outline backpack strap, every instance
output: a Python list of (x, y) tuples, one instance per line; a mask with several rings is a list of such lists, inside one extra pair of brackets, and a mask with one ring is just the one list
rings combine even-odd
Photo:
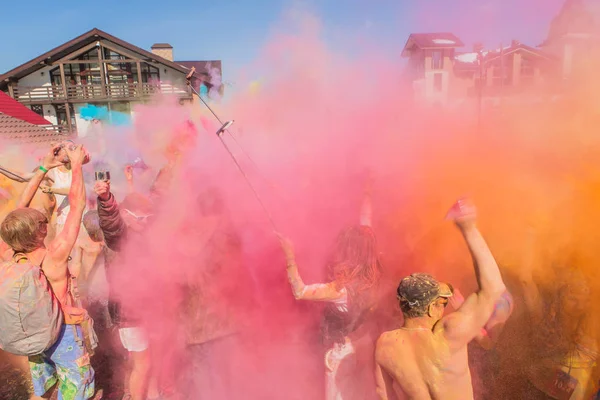
[[(19, 252), (15, 252), (13, 255), (13, 262), (19, 264), (30, 262), (28, 257), (25, 253)], [(39, 267), (42, 268), (42, 266), (47, 254), (46, 250), (42, 259), (39, 264)]]
[(68, 283), (68, 291), (72, 298), (75, 307), (82, 308), (82, 303), (77, 284), (76, 277), (70, 273), (69, 272)]
[(16, 251), (13, 255), (13, 262), (17, 264), (25, 263), (28, 262), (28, 258), (26, 254), (22, 253), (17, 253)]

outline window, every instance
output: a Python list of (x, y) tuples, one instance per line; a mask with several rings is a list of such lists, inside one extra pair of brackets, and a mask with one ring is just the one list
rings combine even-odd
[(160, 82), (160, 78), (159, 69), (146, 63), (142, 63), (141, 66), (141, 70), (142, 82), (145, 83), (156, 83)]
[(43, 117), (44, 116), (43, 107), (42, 105), (31, 105), (31, 110), (37, 114)]
[(508, 86), (512, 85), (512, 72), (513, 58), (504, 56), (503, 60), (499, 60), (490, 65), (490, 68), (492, 68), (492, 84), (497, 87)]
[[(64, 64), (65, 78), (67, 85), (73, 85), (81, 83), (81, 67), (86, 68), (86, 64)], [(59, 66), (50, 71), (52, 85), (58, 86), (62, 85), (61, 76)]]
[(526, 84), (533, 83), (535, 76), (535, 68), (533, 62), (529, 58), (522, 57), (521, 62), (520, 73), (521, 83)]
[(83, 54), (82, 54), (75, 59), (79, 60), (98, 60), (98, 50), (97, 48), (93, 48), (87, 52)]
[(105, 66), (107, 80), (109, 85), (112, 89), (119, 88), (126, 91), (134, 84), (133, 65), (130, 63), (106, 63)]
[(434, 50), (436, 51), (432, 51), (432, 66), (431, 68), (435, 70), (439, 69), (443, 69), (443, 51), (441, 50)]
[(128, 58), (107, 48), (103, 48), (103, 58), (106, 60), (124, 60)]
[(434, 74), (434, 90), (437, 92), (441, 92), (443, 89), (443, 74), (439, 73), (435, 73), (437, 74)]
[[(64, 104), (56, 104), (54, 105), (57, 121), (57, 125), (64, 127), (68, 127), (68, 121), (67, 116), (66, 109)], [(75, 112), (72, 104), (69, 104), (69, 108), (71, 119), (71, 125), (74, 129), (76, 127)]]
[(113, 112), (117, 112), (125, 114), (131, 114), (131, 109), (130, 102), (112, 102), (114, 103), (110, 103), (110, 111)]

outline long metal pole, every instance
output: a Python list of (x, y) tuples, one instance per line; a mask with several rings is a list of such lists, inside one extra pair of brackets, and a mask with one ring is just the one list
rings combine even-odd
[(28, 179), (26, 179), (2, 167), (0, 167), (0, 173), (4, 175), (10, 179), (21, 183), (28, 182)]
[(192, 91), (210, 111), (220, 124), (222, 125), (216, 133), (224, 147), (230, 156), (260, 205), (268, 219), (270, 224), (274, 230), (274, 231), (279, 232), (279, 231), (269, 211), (260, 196), (236, 158), (222, 137), (222, 132), (226, 131), (232, 136), (227, 128), (234, 122), (232, 121), (228, 121), (224, 123), (221, 120), (204, 99), (200, 95), (196, 89), (192, 86), (190, 80), (192, 75), (188, 75), (188, 83)]

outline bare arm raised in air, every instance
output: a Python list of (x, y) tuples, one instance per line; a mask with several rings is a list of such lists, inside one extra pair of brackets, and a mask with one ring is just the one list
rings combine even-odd
[(366, 226), (372, 227), (372, 198), (371, 194), (372, 190), (372, 182), (369, 180), (367, 183), (364, 194), (363, 201), (361, 208), (360, 220), (360, 224)]
[(50, 151), (44, 158), (40, 167), (36, 171), (31, 179), (30, 179), (17, 204), (17, 208), (29, 207), (29, 206), (35, 195), (41, 183), (46, 177), (47, 172), (51, 169), (63, 164), (56, 155), (56, 150), (60, 148), (57, 146), (50, 150)]
[(128, 193), (132, 193), (136, 191), (135, 190), (133, 179), (133, 166), (129, 165), (127, 165), (124, 169), (124, 173), (126, 178), (128, 190)]
[(335, 283), (305, 285), (301, 277), (295, 259), (293, 247), (290, 241), (280, 235), (278, 235), (287, 260), (287, 272), (288, 280), (291, 286), (294, 297), (298, 300), (321, 301), (333, 301), (343, 299), (346, 295), (345, 289), (336, 287)]
[(110, 181), (96, 181), (94, 190), (98, 196), (98, 203), (97, 207), (99, 219), (99, 224), (103, 234), (107, 247), (114, 251), (120, 251), (122, 244), (127, 236), (127, 227), (119, 211), (119, 207), (117, 202), (110, 190)]
[(450, 213), (448, 217), (453, 219), (461, 232), (469, 248), (473, 261), (479, 289), (476, 293), (471, 294), (457, 311), (443, 318), (441, 322), (443, 333), (453, 349), (462, 348), (480, 334), (493, 313), (495, 304), (506, 290), (499, 268), (488, 246), (476, 225), (475, 208), (460, 200)]
[[(493, 348), (503, 330), (505, 323), (511, 315), (513, 310), (514, 301), (511, 295), (507, 290), (496, 303), (493, 314), (482, 329), (480, 334), (474, 340), (483, 348), (487, 350)], [(455, 310), (459, 309), (461, 307), (465, 300), (460, 291), (456, 288), (454, 288), (453, 296), (450, 299), (450, 303)]]
[(43, 265), (44, 271), (51, 282), (66, 279), (67, 275), (67, 261), (76, 242), (79, 232), (86, 201), (86, 196), (82, 168), (86, 155), (82, 145), (66, 149), (72, 168), (72, 181), (69, 196), (70, 211), (67, 217), (64, 228), (58, 236), (49, 244), (46, 259)]

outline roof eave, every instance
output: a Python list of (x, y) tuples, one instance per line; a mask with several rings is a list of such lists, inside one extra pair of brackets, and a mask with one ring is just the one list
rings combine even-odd
[(189, 69), (155, 54), (131, 44), (98, 29), (95, 28), (87, 32), (21, 65), (1, 75), (0, 76), (0, 88), (5, 87), (8, 80), (15, 79), (19, 75), (27, 75), (45, 67), (48, 64), (42, 63), (58, 53), (66, 50), (81, 41), (94, 37), (101, 37), (117, 44), (127, 49), (138, 53), (174, 69), (182, 73), (188, 73)]
[(501, 57), (506, 56), (521, 50), (525, 51), (538, 57), (550, 60), (554, 58), (534, 48), (527, 48), (530, 46), (520, 46), (515, 48), (508, 51), (495, 53), (493, 56), (485, 59), (485, 63), (493, 61)]

